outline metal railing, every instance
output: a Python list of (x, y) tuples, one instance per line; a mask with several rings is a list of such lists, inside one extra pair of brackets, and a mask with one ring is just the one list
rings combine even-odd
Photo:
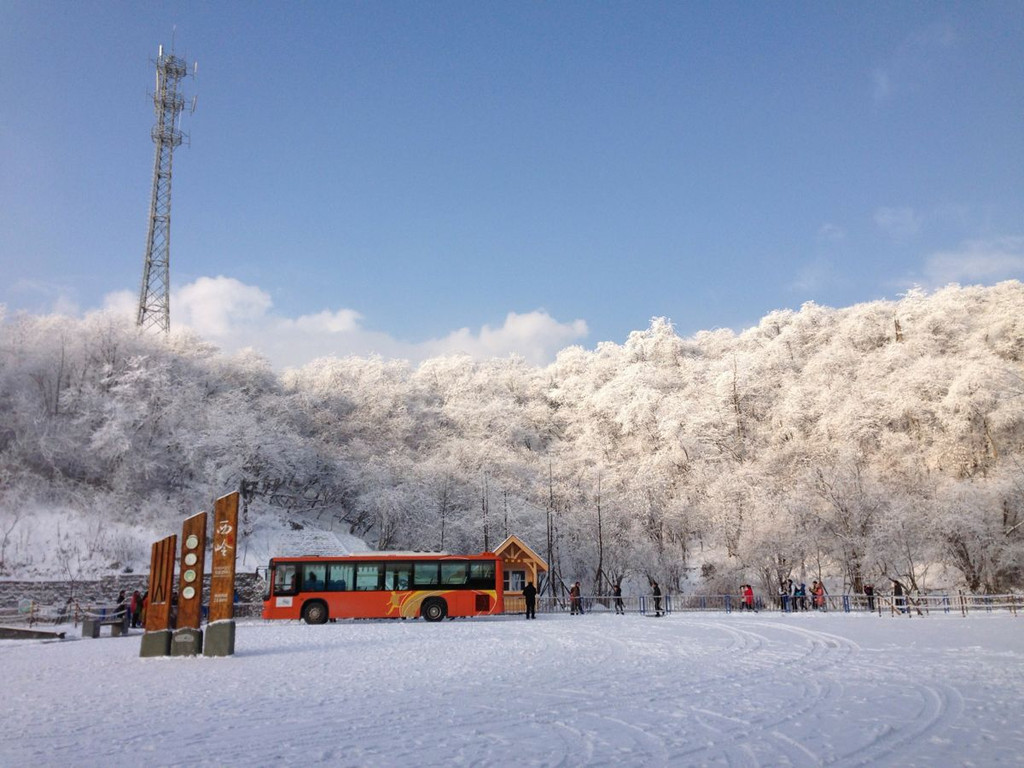
[[(813, 612), (870, 613), (895, 616), (926, 616), (932, 613), (946, 614), (1007, 611), (1016, 616), (1019, 609), (1024, 609), (1024, 595), (1009, 594), (995, 595), (978, 595), (958, 593), (916, 594), (902, 596), (849, 594), (820, 596), (818, 600), (813, 597), (774, 596), (769, 602), (757, 596), (749, 608), (741, 595), (721, 594), (668, 594), (660, 596), (660, 605), (656, 607), (654, 595), (626, 596), (619, 598), (609, 596), (581, 596), (581, 613), (635, 613), (651, 615), (685, 612), (756, 612), (769, 611), (789, 613)], [(568, 597), (537, 596), (535, 611), (539, 614), (573, 613)], [(516, 595), (505, 596), (505, 615), (525, 614), (525, 599)]]
[[(578, 612), (585, 614), (592, 613), (626, 613), (657, 614), (659, 606), (661, 613), (671, 613), (674, 596), (664, 595), (660, 597), (660, 605), (656, 608), (654, 595), (628, 596), (623, 597), (582, 595), (580, 599)], [(536, 613), (553, 614), (561, 613), (572, 614), (574, 610), (568, 597), (537, 596), (536, 601)], [(517, 595), (504, 597), (504, 611), (505, 615), (525, 614), (525, 599)]]
[[(976, 595), (962, 592), (950, 593), (866, 596), (861, 594), (825, 595), (818, 606), (810, 595), (802, 601), (791, 596), (784, 600), (777, 596), (768, 601), (755, 596), (753, 609), (748, 609), (740, 595), (665, 594), (660, 597), (660, 605), (656, 607), (654, 595), (624, 596), (620, 597), (585, 595), (580, 598), (581, 613), (617, 613), (649, 616), (685, 612), (744, 612), (748, 610), (791, 613), (814, 612), (869, 613), (892, 616), (923, 617), (933, 614), (961, 614), (1007, 612), (1015, 616), (1024, 608), (1024, 594)], [(116, 605), (81, 606), (77, 601), (61, 606), (46, 606), (24, 599), (17, 606), (0, 609), (0, 626), (78, 625), (85, 619), (105, 619), (115, 616)], [(572, 614), (572, 609), (568, 597), (537, 596), (536, 607), (537, 614)], [(262, 611), (262, 601), (234, 604), (234, 618), (260, 618)], [(520, 595), (505, 596), (505, 615), (525, 615), (525, 601)]]
[(22, 626), (32, 627), (38, 624), (78, 624), (85, 618), (95, 615), (75, 602), (68, 603), (63, 606), (42, 605), (32, 600), (20, 600), (18, 606), (0, 609), (0, 625), (9, 626)]
[[(70, 624), (77, 627), (84, 619), (106, 620), (114, 618), (119, 608), (115, 605), (81, 605), (76, 601), (60, 606), (42, 605), (35, 601), (23, 600), (17, 606), (0, 609), (0, 626), (16, 627), (21, 626), (32, 627), (38, 625), (63, 625)], [(262, 613), (262, 602), (234, 603), (234, 618), (259, 618)]]

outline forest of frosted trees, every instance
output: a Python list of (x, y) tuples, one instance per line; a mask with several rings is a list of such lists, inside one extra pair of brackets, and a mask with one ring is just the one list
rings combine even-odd
[[(99, 551), (111, 569), (147, 557), (153, 530), (161, 537), (223, 493), (242, 490), (246, 533), (255, 537), (263, 526), (348, 529), (381, 549), (481, 551), (516, 533), (551, 563), (557, 580), (582, 581), (587, 591), (606, 593), (612, 581), (655, 578), (670, 590), (733, 590), (741, 580), (773, 593), (780, 579), (827, 578), (833, 593), (897, 577), (912, 588), (957, 587), (983, 593), (1024, 587), (1024, 285), (1012, 280), (992, 287), (950, 287), (836, 310), (808, 303), (798, 311), (776, 311), (742, 334), (720, 329), (682, 339), (663, 318), (619, 344), (566, 348), (545, 368), (512, 359), (434, 358), (417, 365), (374, 358), (324, 358), (281, 374), (252, 351), (227, 357), (192, 335), (157, 337), (109, 315), (68, 317), (0, 314), (0, 577), (30, 573), (39, 543), (65, 554), (61, 566)], [(32, 523), (53, 508), (95, 521), (93, 538)]]

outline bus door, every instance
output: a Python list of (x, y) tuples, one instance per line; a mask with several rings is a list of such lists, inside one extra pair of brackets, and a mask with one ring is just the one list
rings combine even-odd
[(272, 581), (273, 588), (271, 593), (275, 596), (290, 596), (294, 595), (298, 592), (299, 576), (298, 566), (293, 563), (278, 563), (273, 566)]

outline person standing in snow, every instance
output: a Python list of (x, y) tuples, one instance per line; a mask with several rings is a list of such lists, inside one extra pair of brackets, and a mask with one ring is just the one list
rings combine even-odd
[(780, 610), (783, 612), (789, 612), (790, 608), (790, 602), (792, 591), (792, 580), (781, 582), (778, 591), (779, 596)]
[(863, 589), (865, 595), (867, 599), (868, 612), (873, 612), (875, 608), (874, 591), (874, 587), (870, 584), (866, 584)]
[(818, 610), (825, 610), (825, 590), (823, 582), (815, 580), (812, 591), (814, 608)]
[(141, 610), (141, 596), (138, 590), (134, 590), (129, 603), (129, 625), (134, 628), (139, 626), (139, 622)]
[(582, 616), (583, 612), (581, 594), (581, 586), (579, 580), (571, 586), (569, 591), (570, 601), (570, 611), (571, 615), (580, 614)]
[(751, 585), (747, 584), (742, 585), (743, 601), (743, 605), (746, 610), (750, 611), (754, 611), (754, 593)]
[(617, 582), (613, 586), (612, 593), (614, 598), (615, 612), (618, 615), (625, 615), (623, 600), (622, 599), (621, 583)]
[(525, 602), (526, 612), (526, 619), (535, 619), (535, 608), (537, 591), (532, 582), (527, 582), (527, 583), (522, 592)]
[(905, 591), (904, 587), (900, 581), (893, 579), (893, 589), (892, 591), (894, 604), (897, 610), (901, 613), (907, 612), (906, 604)]
[(657, 582), (652, 579), (651, 583), (654, 600), (655, 612), (656, 610), (655, 616), (658, 617), (662, 616), (661, 605), (661, 591)]
[(807, 610), (806, 599), (806, 584), (801, 582), (794, 592), (794, 610), (805, 611)]

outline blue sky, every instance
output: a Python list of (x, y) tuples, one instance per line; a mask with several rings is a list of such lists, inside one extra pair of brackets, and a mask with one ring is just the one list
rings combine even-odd
[(460, 350), (479, 355), (518, 353), (542, 363), (564, 345), (622, 341), (656, 316), (668, 316), (684, 337), (703, 329), (749, 327), (767, 312), (810, 301), (838, 307), (898, 295), (914, 284), (983, 283), (1024, 276), (1024, 4), (1016, 2), (926, 3), (415, 3), (61, 2), (0, 0), (0, 301), (9, 311), (84, 313), (105, 306), (132, 311), (141, 275), (153, 165), (152, 61), (160, 43), (200, 65), (185, 91), (198, 94), (198, 110), (183, 122), (192, 144), (175, 152), (171, 244), (172, 326), (192, 328), (229, 350), (253, 343), (280, 365), (297, 365), (318, 354), (380, 354), (414, 358)]

